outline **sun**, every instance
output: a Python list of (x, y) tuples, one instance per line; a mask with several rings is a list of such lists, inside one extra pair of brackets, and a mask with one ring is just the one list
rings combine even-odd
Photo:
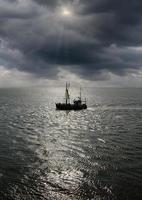
[(63, 7), (61, 12), (62, 16), (70, 17), (72, 14), (72, 13), (71, 9), (67, 8), (68, 7)]

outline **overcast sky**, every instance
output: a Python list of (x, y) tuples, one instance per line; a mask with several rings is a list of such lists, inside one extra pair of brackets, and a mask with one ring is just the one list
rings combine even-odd
[(142, 0), (0, 0), (0, 86), (15, 86), (43, 84), (47, 84), (51, 85), (55, 83), (68, 81), (72, 82), (83, 83), (91, 85), (101, 86), (105, 85), (112, 86), (142, 86)]

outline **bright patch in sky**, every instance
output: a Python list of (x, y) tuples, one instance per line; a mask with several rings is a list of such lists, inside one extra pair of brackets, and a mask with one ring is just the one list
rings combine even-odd
[(72, 11), (68, 8), (64, 7), (63, 9), (62, 7), (62, 12), (60, 13), (64, 16), (68, 16), (68, 17), (72, 15)]

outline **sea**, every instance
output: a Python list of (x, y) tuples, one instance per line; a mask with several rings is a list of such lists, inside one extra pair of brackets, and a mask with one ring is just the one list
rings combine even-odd
[[(84, 88), (82, 94), (87, 100), (88, 109), (79, 111), (57, 111), (54, 104), (63, 100), (64, 92), (64, 88), (60, 87), (39, 87), (35, 88), (1, 88), (0, 91), (0, 200), (142, 200), (142, 88)], [(79, 92), (78, 88), (71, 88), (71, 97), (74, 98)]]

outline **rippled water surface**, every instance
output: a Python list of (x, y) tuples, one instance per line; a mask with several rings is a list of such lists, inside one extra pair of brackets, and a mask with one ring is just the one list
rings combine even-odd
[[(0, 89), (0, 199), (19, 200), (29, 200), (34, 199), (39, 200), (43, 199), (64, 200), (76, 199), (83, 200), (94, 200), (138, 200), (142, 199), (142, 89), (103, 89), (89, 88), (84, 89), (84, 95), (86, 95), (88, 100), (88, 110), (67, 112), (55, 110), (55, 102), (61, 100), (61, 97), (64, 92), (63, 88), (56, 88), (44, 89), (38, 88), (36, 89)], [(77, 94), (74, 88), (72, 95)]]

